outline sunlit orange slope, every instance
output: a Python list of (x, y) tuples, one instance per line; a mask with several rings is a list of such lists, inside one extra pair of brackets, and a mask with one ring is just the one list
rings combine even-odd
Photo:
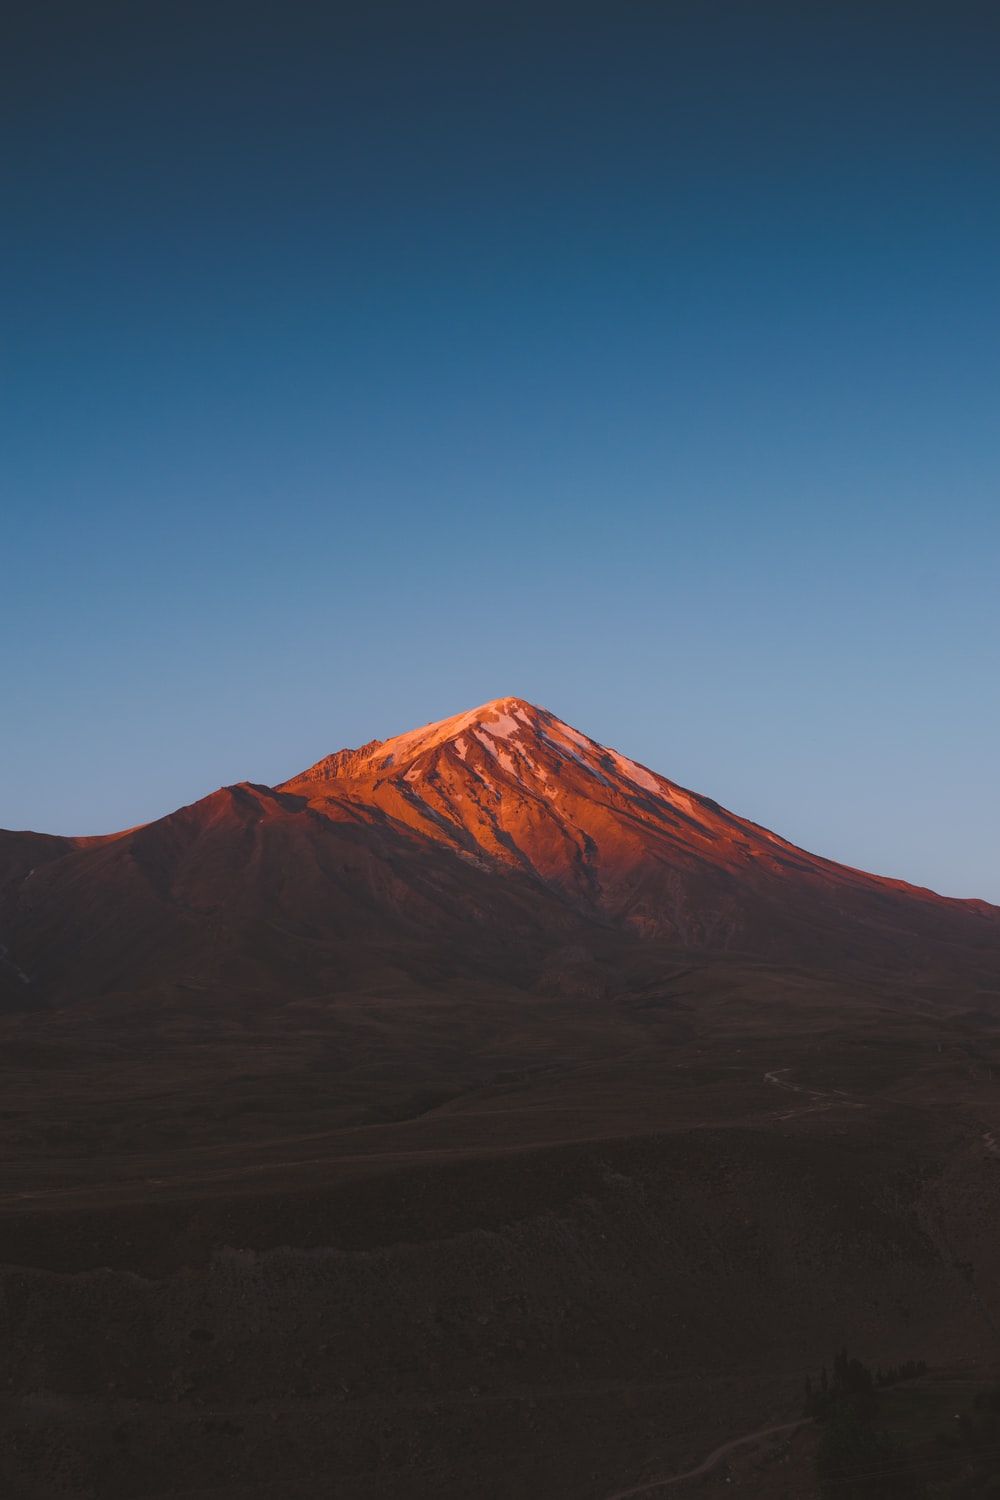
[(954, 902), (894, 880), (877, 877), (819, 858), (595, 741), (547, 711), (510, 696), (385, 741), (330, 755), (279, 788), (304, 797), (327, 818), (363, 818), (375, 811), (471, 858), (524, 872), (641, 932), (672, 936), (697, 944), (728, 946), (747, 932), (746, 897), (782, 894), (793, 905), (804, 896), (855, 912), (875, 904), (885, 918), (895, 909), (919, 910), (931, 925), (940, 913), (976, 915), (995, 927), (999, 913), (984, 903)]

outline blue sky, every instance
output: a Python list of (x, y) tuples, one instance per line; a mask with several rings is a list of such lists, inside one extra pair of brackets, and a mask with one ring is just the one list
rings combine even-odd
[(0, 825), (95, 833), (145, 820), (234, 779), (279, 780), (328, 752), (514, 692), (820, 853), (957, 894), (1000, 899), (999, 694), (1000, 105), (995, 85), (1000, 23), (991, 4), (793, 6), (700, 3), (310, 5), (38, 5), (14, 25), (2, 108), (18, 146), (4, 165), (3, 563), (0, 609)]

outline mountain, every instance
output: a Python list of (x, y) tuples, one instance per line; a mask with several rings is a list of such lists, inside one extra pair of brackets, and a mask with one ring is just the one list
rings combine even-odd
[(966, 939), (997, 930), (1000, 911), (981, 902), (955, 902), (898, 881), (871, 876), (817, 857), (581, 733), (548, 712), (517, 698), (500, 698), (468, 712), (382, 742), (335, 753), (281, 786), (327, 817), (371, 816), (373, 810), (437, 843), (494, 868), (520, 871), (571, 900), (641, 934), (659, 935), (706, 950), (767, 944), (751, 920), (769, 903), (771, 920), (784, 928), (779, 912), (797, 906), (814, 919), (846, 919), (946, 930), (953, 921)]
[(302, 991), (355, 980), (359, 971), (388, 960), (417, 975), (445, 965), (507, 973), (524, 983), (539, 975), (559, 947), (646, 942), (702, 953), (746, 953), (781, 960), (926, 972), (991, 964), (1000, 948), (1000, 911), (980, 902), (960, 902), (820, 859), (588, 737), (545, 710), (511, 696), (393, 738), (335, 752), (275, 788), (243, 782), (145, 826), (103, 838), (61, 839), (26, 833), (0, 834), (0, 930), (6, 1003), (47, 1003), (182, 984)]
[[(873, 1369), (927, 1361), (933, 1378), (886, 1412), (886, 1428), (948, 1430), (994, 1368), (1000, 1316), (1000, 914), (814, 857), (519, 699), (508, 698), (385, 741), (336, 752), (278, 786), (232, 785), (142, 827), (95, 839), (0, 833), (0, 1495), (178, 1500), (460, 1500), (607, 1500), (695, 1470), (720, 1449), (735, 1471), (704, 1473), (705, 1493), (813, 1500), (813, 1429), (799, 1426), (803, 1387), (844, 1346)], [(732, 1440), (778, 1427), (786, 1448), (769, 1458)]]

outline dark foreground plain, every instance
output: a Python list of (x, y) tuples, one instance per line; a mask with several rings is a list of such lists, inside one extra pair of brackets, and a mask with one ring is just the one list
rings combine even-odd
[[(580, 880), (596, 893), (591, 906), (520, 869), (499, 882), (478, 856), (452, 868), (451, 855), (379, 820), (353, 874), (316, 867), (324, 824), (292, 795), (252, 789), (204, 803), (135, 837), (66, 849), (9, 835), (5, 895), (8, 983), (2, 1040), (0, 1495), (17, 1500), (320, 1500), (609, 1499), (637, 1493), (812, 1498), (817, 1428), (801, 1425), (804, 1385), (843, 1343), (871, 1367), (926, 1361), (926, 1379), (887, 1398), (887, 1421), (930, 1427), (996, 1377), (1000, 1327), (1000, 985), (995, 915), (913, 894), (826, 893), (822, 873), (797, 876), (767, 922), (765, 876), (695, 869), (686, 885), (659, 852), (642, 873), (642, 922), (600, 904), (613, 883), (582, 835)], [(634, 815), (603, 776), (594, 791), (601, 828)], [(927, 1459), (930, 1496), (965, 1493)], [(723, 911), (729, 936), (711, 952), (704, 931)], [(345, 817), (330, 838), (358, 836)]]
[[(844, 1340), (873, 1366), (920, 1358), (953, 1377), (988, 1379), (996, 1357), (1000, 1296), (999, 1036), (992, 1024), (921, 1005), (918, 997), (841, 992), (816, 978), (735, 964), (680, 964), (653, 987), (639, 982), (610, 998), (515, 996), (501, 989), (443, 996), (430, 1024), (422, 1000), (406, 993), (225, 1008), (207, 1033), (202, 1000), (137, 1017), (101, 1007), (4, 1022), (4, 1426), (0, 1494), (34, 1496), (610, 1496), (631, 1485), (689, 1469), (727, 1439), (799, 1416), (804, 1382)], [(807, 1495), (778, 1460), (753, 1477), (760, 1496)], [(469, 1008), (488, 1016), (496, 1035), (479, 1050), (468, 1043)], [(421, 1052), (416, 1080), (401, 1059)]]

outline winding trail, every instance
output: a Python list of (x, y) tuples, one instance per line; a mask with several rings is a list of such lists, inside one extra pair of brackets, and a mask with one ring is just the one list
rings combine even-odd
[(854, 1098), (843, 1090), (822, 1091), (789, 1082), (783, 1075), (791, 1071), (789, 1066), (769, 1071), (764, 1074), (764, 1082), (793, 1093), (801, 1095), (812, 1101), (818, 1101), (790, 1111), (777, 1117), (780, 1120), (788, 1119), (800, 1114), (820, 1112), (838, 1106), (857, 1109), (865, 1107), (864, 1103)]
[(785, 1433), (790, 1433), (810, 1423), (812, 1418), (801, 1418), (793, 1421), (757, 1430), (730, 1440), (713, 1450), (698, 1466), (682, 1473), (664, 1477), (613, 1493), (606, 1500), (627, 1500), (631, 1497), (650, 1494), (658, 1489), (703, 1477), (707, 1474), (729, 1453), (737, 1448)]

